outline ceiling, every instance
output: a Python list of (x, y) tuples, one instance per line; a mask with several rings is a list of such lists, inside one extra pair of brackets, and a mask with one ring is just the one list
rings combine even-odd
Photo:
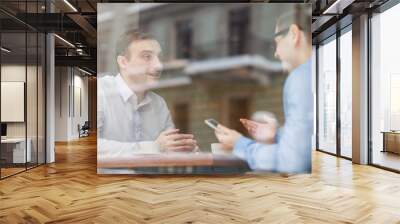
[[(56, 65), (71, 65), (83, 67), (95, 73), (96, 72), (97, 14), (97, 3), (124, 2), (139, 2), (139, 1), (95, 0), (48, 0), (49, 3), (46, 8), (45, 0), (33, 1), (1, 0), (0, 5), (0, 19), (2, 32), (13, 32), (15, 37), (19, 34), (14, 34), (26, 28), (43, 32), (55, 32), (60, 38), (56, 37)], [(339, 20), (347, 16), (353, 16), (360, 12), (375, 8), (388, 0), (306, 0), (302, 1), (298, 0), (285, 1), (279, 0), (272, 0), (267, 2), (282, 2), (311, 3), (313, 16), (312, 23), (313, 40), (322, 37), (325, 31)], [(16, 41), (15, 45), (18, 45), (17, 41), (23, 41), (18, 38), (12, 38), (12, 34), (8, 34), (5, 38), (10, 38)], [(258, 0), (252, 1), (247, 1), (239, 0), (237, 1), (227, 0), (227, 2), (266, 2)], [(140, 1), (141, 2), (164, 2), (162, 1)], [(51, 6), (53, 13), (48, 13)], [(70, 44), (67, 43), (61, 39), (67, 40)], [(206, 0), (203, 2), (210, 2), (210, 0)]]

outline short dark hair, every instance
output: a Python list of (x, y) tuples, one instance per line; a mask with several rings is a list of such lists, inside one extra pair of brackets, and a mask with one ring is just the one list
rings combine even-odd
[(311, 9), (308, 5), (300, 4), (296, 4), (293, 9), (283, 14), (278, 18), (277, 22), (277, 26), (282, 30), (288, 28), (292, 25), (297, 25), (297, 27), (305, 33), (307, 37), (311, 39)]
[(140, 40), (151, 40), (155, 38), (153, 36), (138, 29), (132, 29), (134, 30), (129, 30), (127, 31), (119, 37), (119, 38), (116, 45), (116, 56), (125, 56), (129, 57), (129, 55), (127, 51), (128, 48), (132, 42)]

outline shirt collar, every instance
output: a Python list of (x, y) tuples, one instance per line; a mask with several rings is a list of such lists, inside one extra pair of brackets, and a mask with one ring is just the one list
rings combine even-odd
[(118, 91), (122, 98), (125, 103), (132, 97), (136, 106), (139, 107), (143, 106), (150, 103), (151, 101), (151, 99), (148, 93), (149, 92), (146, 92), (144, 98), (140, 104), (137, 104), (137, 96), (129, 87), (123, 79), (120, 73), (115, 78), (117, 86)]
[(121, 75), (119, 73), (115, 78), (116, 83), (118, 91), (125, 103), (126, 102), (127, 102), (130, 97), (134, 95), (136, 98), (136, 96), (132, 90), (129, 87), (123, 79)]
[(300, 65), (292, 71), (296, 72), (304, 69), (311, 69), (311, 60), (312, 62), (311, 58), (308, 58), (304, 63)]

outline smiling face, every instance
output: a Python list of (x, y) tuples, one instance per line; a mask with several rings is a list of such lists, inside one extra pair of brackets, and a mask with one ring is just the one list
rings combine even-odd
[(160, 60), (161, 48), (160, 44), (156, 40), (152, 39), (145, 39), (141, 40), (136, 40), (132, 42), (126, 50), (124, 54), (117, 57), (117, 60), (121, 74), (130, 87), (134, 86), (136, 88), (142, 88), (146, 89), (146, 87), (156, 84), (157, 80), (160, 78), (162, 69), (162, 64)]

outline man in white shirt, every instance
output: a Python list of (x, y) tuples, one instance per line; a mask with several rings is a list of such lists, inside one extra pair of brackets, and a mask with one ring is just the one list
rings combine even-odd
[(120, 73), (115, 76), (105, 76), (98, 79), (98, 159), (109, 159), (128, 158), (133, 156), (138, 153), (156, 153), (172, 151), (191, 151), (197, 147), (196, 142), (193, 138), (193, 134), (181, 134), (178, 129), (175, 129), (166, 103), (163, 98), (148, 89), (157, 87), (157, 82), (161, 75), (162, 65), (159, 58), (161, 51), (160, 43), (152, 37), (139, 31), (131, 30), (122, 35), (117, 44), (117, 62)]

